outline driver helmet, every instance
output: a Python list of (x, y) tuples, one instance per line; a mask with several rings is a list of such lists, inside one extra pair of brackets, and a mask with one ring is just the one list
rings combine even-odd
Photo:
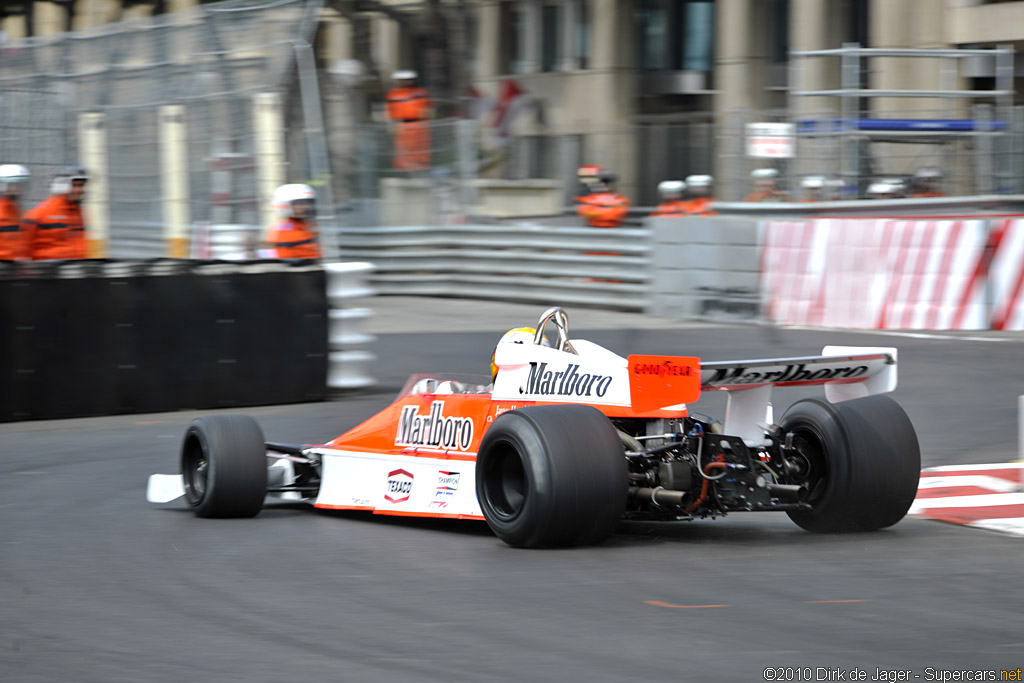
[[(498, 372), (498, 367), (495, 362), (495, 358), (498, 346), (505, 344), (533, 344), (537, 329), (532, 327), (522, 327), (511, 329), (503, 335), (492, 353), (491, 362), (491, 370), (492, 382)], [(545, 335), (540, 342), (542, 346), (550, 347), (550, 344)]]
[(309, 205), (304, 219), (310, 220), (316, 217), (316, 194), (312, 188), (304, 184), (287, 184), (278, 187), (274, 192), (271, 207), (279, 219), (293, 218), (295, 205), (301, 202), (305, 202)]

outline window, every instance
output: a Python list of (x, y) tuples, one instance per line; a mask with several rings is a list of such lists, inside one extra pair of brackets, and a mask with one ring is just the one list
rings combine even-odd
[(696, 71), (712, 71), (713, 61), (714, 7), (712, 1), (691, 1), (685, 3), (683, 53), (682, 69)]
[(520, 38), (522, 31), (522, 25), (525, 20), (525, 15), (517, 3), (506, 2), (501, 4), (501, 14), (500, 23), (501, 31), (500, 62), (499, 67), (502, 74), (520, 73), (523, 69), (521, 57), (521, 43)]
[(588, 68), (590, 52), (590, 33), (591, 29), (590, 22), (590, 5), (589, 0), (578, 0), (576, 11), (576, 18), (574, 34), (574, 56), (577, 62), (578, 68), (583, 69)]
[(713, 63), (714, 4), (711, 0), (637, 0), (635, 13), (638, 53), (637, 62), (642, 70), (678, 70), (711, 71)]
[(554, 71), (558, 67), (561, 23), (561, 9), (558, 5), (546, 4), (542, 6), (541, 23), (542, 38), (541, 45), (542, 50), (541, 59), (541, 70), (547, 72)]

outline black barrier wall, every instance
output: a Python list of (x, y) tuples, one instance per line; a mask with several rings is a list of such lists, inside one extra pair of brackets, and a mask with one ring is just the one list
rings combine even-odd
[(203, 409), (323, 400), (326, 396), (327, 354), (327, 306), (324, 270), (309, 261), (267, 261), (237, 262), (158, 259), (151, 261), (57, 261), (22, 263), (0, 262), (0, 421), (61, 418), (188, 409)]

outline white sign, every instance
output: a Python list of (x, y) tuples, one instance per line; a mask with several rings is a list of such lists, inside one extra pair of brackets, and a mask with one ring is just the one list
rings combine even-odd
[(747, 156), (754, 158), (791, 158), (795, 156), (795, 147), (794, 124), (790, 123), (751, 123), (746, 125), (747, 151)]

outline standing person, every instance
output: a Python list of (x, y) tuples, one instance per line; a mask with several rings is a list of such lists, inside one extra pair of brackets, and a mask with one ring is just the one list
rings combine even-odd
[(651, 216), (683, 216), (687, 214), (686, 206), (682, 199), (686, 188), (685, 182), (678, 180), (667, 180), (659, 183), (658, 190), (661, 200), (661, 202)]
[(317, 259), (321, 257), (319, 237), (314, 220), (316, 214), (315, 193), (309, 186), (302, 184), (285, 184), (275, 190), (272, 201), (272, 207), (278, 219), (272, 227), (267, 236), (267, 246), (272, 258), (296, 258)]
[(911, 197), (916, 198), (943, 197), (948, 196), (940, 189), (939, 185), (944, 175), (940, 169), (933, 167), (926, 167), (918, 170), (911, 179)]
[(609, 171), (603, 171), (600, 175), (597, 182), (593, 184), (591, 193), (579, 199), (580, 204), (576, 211), (590, 226), (604, 228), (621, 226), (630, 208), (631, 204), (629, 199), (615, 190), (616, 175)]
[(30, 258), (30, 254), (21, 223), (22, 219), (20, 200), (26, 186), (31, 177), (28, 169), (20, 165), (6, 164), (0, 166), (0, 260), (21, 260)]
[(431, 142), (428, 122), (431, 104), (426, 90), (416, 86), (417, 72), (409, 70), (394, 71), (392, 78), (396, 85), (386, 95), (388, 115), (394, 126), (394, 167), (403, 170), (423, 170), (429, 167)]
[(712, 206), (714, 201), (711, 191), (713, 180), (712, 175), (689, 175), (685, 181), (689, 198), (684, 204), (686, 212), (692, 215), (717, 215)]
[(23, 219), (27, 248), (33, 260), (76, 259), (87, 258), (86, 228), (81, 207), (88, 178), (87, 170), (78, 165), (71, 165), (58, 172), (51, 182), (49, 197), (26, 213)]
[(751, 177), (753, 184), (753, 191), (743, 200), (746, 202), (765, 202), (786, 201), (786, 195), (777, 186), (778, 171), (773, 168), (761, 168), (755, 170), (751, 173)]
[(815, 175), (805, 177), (800, 184), (805, 192), (801, 202), (817, 202), (823, 200), (825, 189), (827, 182), (825, 176)]

